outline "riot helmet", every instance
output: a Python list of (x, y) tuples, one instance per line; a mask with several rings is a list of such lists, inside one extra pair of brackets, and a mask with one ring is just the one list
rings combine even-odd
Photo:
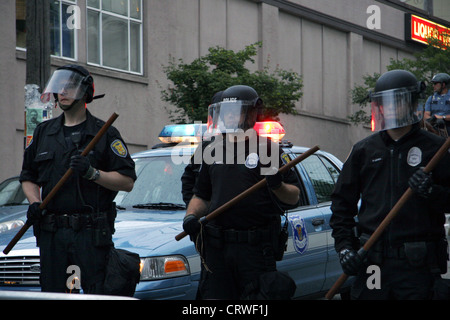
[(216, 92), (213, 96), (210, 104), (208, 107), (207, 127), (207, 132), (208, 134), (212, 133), (213, 119), (214, 108), (212, 106), (217, 103), (219, 103), (222, 99), (223, 90), (218, 92)]
[(419, 122), (422, 118), (422, 114), (418, 109), (420, 94), (425, 90), (425, 83), (417, 81), (416, 77), (411, 72), (404, 70), (394, 70), (384, 73), (377, 81), (375, 87), (374, 92), (370, 93), (372, 120), (372, 131), (379, 131), (398, 128)]
[(214, 133), (230, 133), (247, 130), (253, 127), (256, 121), (258, 113), (261, 112), (263, 104), (256, 91), (251, 87), (244, 85), (237, 85), (227, 88), (222, 94), (221, 101), (211, 105), (209, 114), (212, 114), (212, 128)]
[(56, 103), (58, 99), (56, 95), (60, 94), (64, 95), (76, 102), (82, 99), (86, 94), (85, 102), (90, 103), (94, 98), (94, 82), (92, 77), (88, 70), (81, 66), (75, 65), (64, 65), (66, 66), (59, 67), (53, 74), (49, 80), (41, 96), (41, 100), (44, 104), (50, 101), (53, 94)]

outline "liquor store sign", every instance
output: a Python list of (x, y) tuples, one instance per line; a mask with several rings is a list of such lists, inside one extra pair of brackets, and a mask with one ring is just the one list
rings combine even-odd
[(428, 39), (431, 38), (437, 39), (446, 46), (450, 46), (450, 28), (426, 19), (420, 17), (415, 15), (410, 14), (406, 14), (405, 21), (405, 36), (406, 40), (416, 41), (424, 44), (428, 44)]

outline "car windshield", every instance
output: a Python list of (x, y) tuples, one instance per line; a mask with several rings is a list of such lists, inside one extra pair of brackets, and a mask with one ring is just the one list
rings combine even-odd
[(28, 202), (23, 192), (19, 178), (13, 178), (6, 180), (0, 184), (0, 206), (10, 206), (14, 205), (27, 204)]
[(160, 157), (139, 158), (135, 159), (137, 179), (132, 191), (128, 193), (122, 191), (117, 194), (115, 201), (118, 207), (132, 207), (146, 209), (179, 210), (185, 208), (181, 192), (181, 177), (185, 168), (185, 164), (175, 164), (172, 160), (170, 156), (158, 156)]

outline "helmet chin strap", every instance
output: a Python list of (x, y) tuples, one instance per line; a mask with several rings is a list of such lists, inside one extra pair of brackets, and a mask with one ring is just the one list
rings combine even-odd
[(68, 105), (62, 105), (57, 99), (56, 101), (61, 109), (64, 111), (68, 111), (72, 109), (75, 105), (79, 103), (82, 99), (77, 99), (72, 102), (72, 104)]

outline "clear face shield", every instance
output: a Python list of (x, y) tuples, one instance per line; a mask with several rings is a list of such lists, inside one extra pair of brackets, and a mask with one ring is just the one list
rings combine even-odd
[(208, 130), (213, 134), (222, 133), (235, 133), (244, 131), (253, 127), (256, 121), (257, 113), (254, 107), (254, 101), (242, 101), (238, 100), (236, 101), (224, 101), (210, 105), (208, 109), (208, 121), (211, 121), (211, 125), (208, 126)]
[(422, 107), (419, 111), (419, 100), (416, 86), (409, 88), (401, 88), (383, 91), (371, 94), (371, 109), (372, 119), (371, 121), (372, 131), (379, 131), (398, 128), (413, 124), (418, 122), (422, 119), (423, 113)]
[(77, 72), (70, 70), (64, 69), (60, 69), (55, 71), (50, 79), (47, 84), (41, 96), (41, 101), (44, 103), (50, 102), (54, 94), (60, 94), (68, 98), (76, 100), (82, 99), (84, 95), (89, 84), (86, 80), (86, 77)]

